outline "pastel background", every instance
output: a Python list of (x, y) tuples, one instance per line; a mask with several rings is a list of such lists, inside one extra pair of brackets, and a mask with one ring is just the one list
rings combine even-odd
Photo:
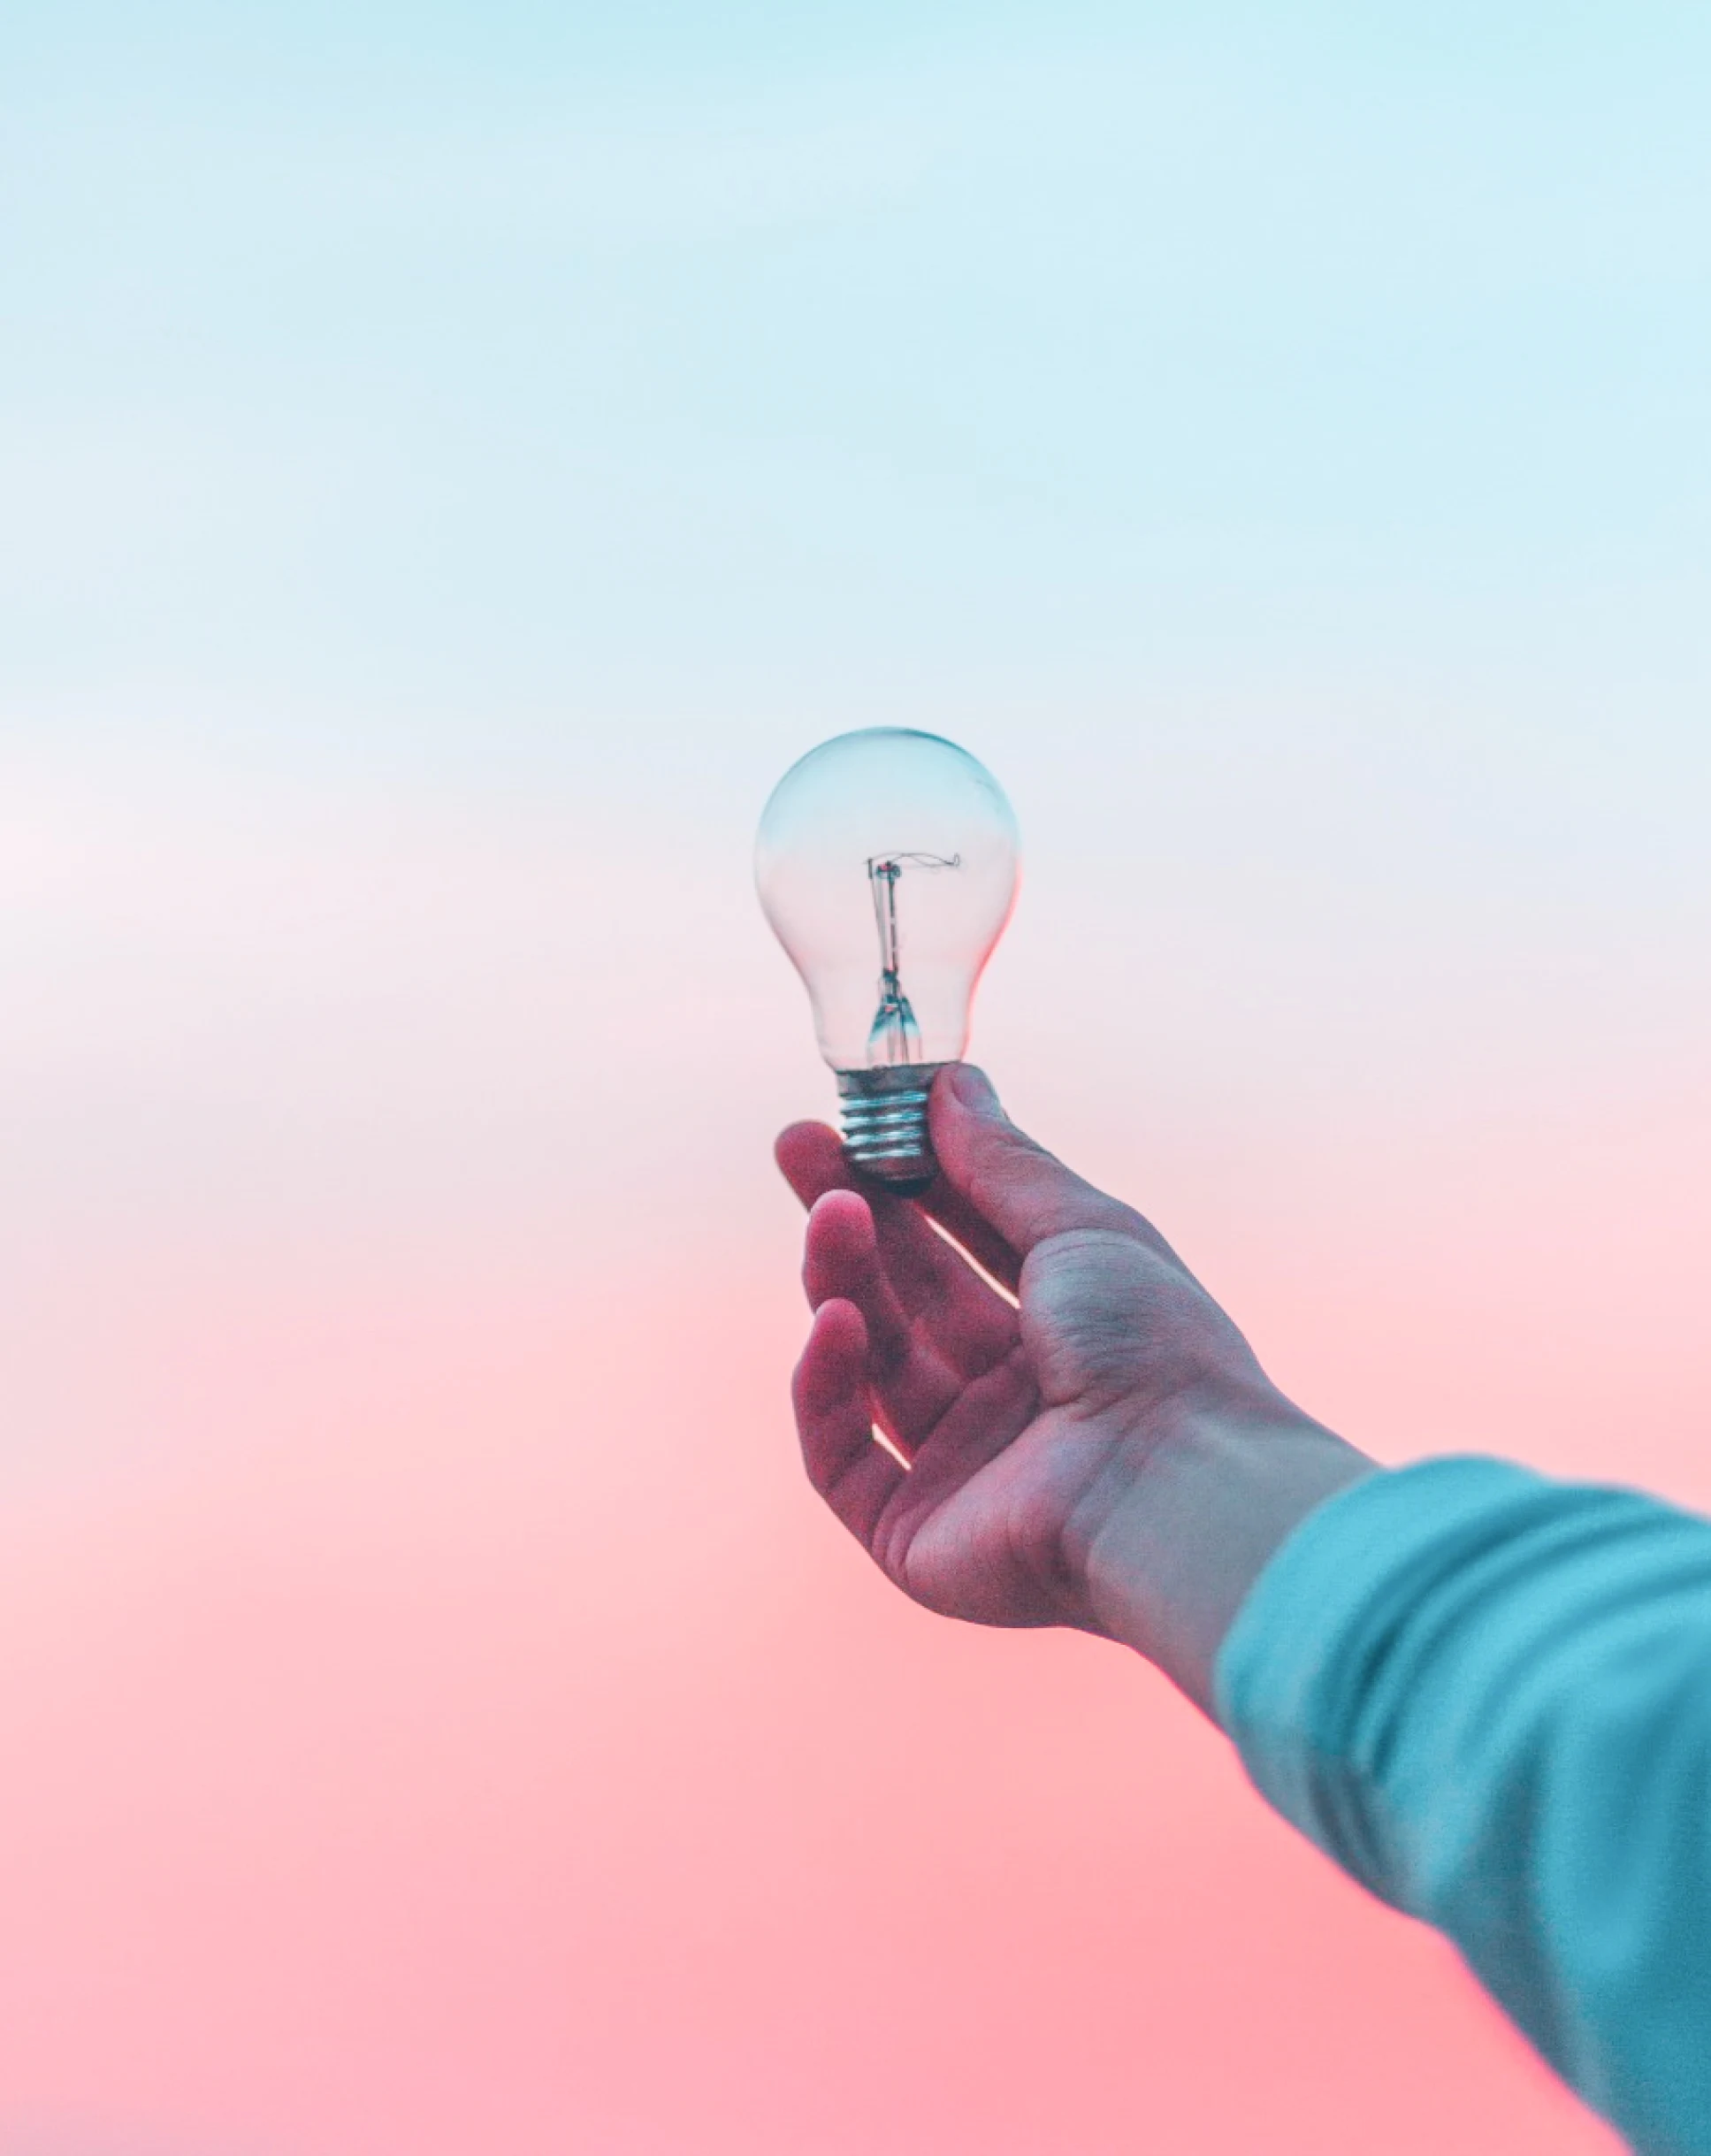
[(798, 1480), (784, 1389), (802, 1332), (794, 1212), (767, 1158), (778, 1123), (831, 1105), (799, 990), (752, 903), (747, 850), (767, 788), (815, 739), (876, 721), (948, 731), (1003, 776), (1025, 829), (1027, 886), (983, 995), (975, 1044), (1020, 1119), (1160, 1221), (1296, 1397), (1386, 1457), (1483, 1446), (1710, 1502), (1711, 814), (1711, 15), (1692, 4), (1101, 5), (1091, 0), (569, 7), (10, 0), (0, 50), (0, 2156), (1534, 2156), (1608, 2149), (1431, 1938), (1368, 1903), (1261, 1809), (1219, 1741), (1144, 1666), (1085, 1640), (959, 1630), (895, 1600)]

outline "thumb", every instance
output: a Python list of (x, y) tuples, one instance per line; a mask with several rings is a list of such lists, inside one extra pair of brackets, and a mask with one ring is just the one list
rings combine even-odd
[(967, 1064), (946, 1066), (934, 1085), (929, 1108), (933, 1143), (943, 1177), (966, 1203), (1021, 1258), (1040, 1241), (1067, 1231), (1089, 1228), (1145, 1233), (1145, 1224), (1128, 1208), (1079, 1177), (1008, 1120), (985, 1074)]

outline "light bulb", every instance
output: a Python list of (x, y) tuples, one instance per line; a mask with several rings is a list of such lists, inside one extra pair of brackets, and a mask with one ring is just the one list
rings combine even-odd
[(926, 1118), (928, 1092), (937, 1067), (963, 1056), (976, 982), (1011, 914), (1017, 885), (1019, 835), (1011, 807), (993, 776), (967, 753), (936, 735), (897, 728), (873, 728), (840, 735), (807, 753), (786, 773), (766, 804), (756, 840), (755, 877), (764, 913), (809, 991), (821, 1053), (837, 1076), (845, 1152), (854, 1166), (903, 1194), (923, 1189), (936, 1172)]

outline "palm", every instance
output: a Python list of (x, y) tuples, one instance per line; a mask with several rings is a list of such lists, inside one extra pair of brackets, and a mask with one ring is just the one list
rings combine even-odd
[[(1033, 1158), (1077, 1199), (1066, 1218), (1042, 1215), (1040, 1236), (1019, 1235), (1027, 1264), (968, 1194), (945, 1177), (920, 1205), (854, 1191), (834, 1134), (818, 1125), (797, 1125), (780, 1140), (780, 1166), (812, 1212), (804, 1279), (818, 1318), (795, 1384), (798, 1416), (810, 1475), (828, 1502), (895, 1582), (929, 1608), (976, 1621), (1015, 1625), (1088, 1621), (1065, 1550), (1075, 1518), (1119, 1451), (1139, 1443), (1205, 1359), (1207, 1320), (1220, 1317), (1145, 1222), (1036, 1153)], [(984, 1281), (930, 1226), (926, 1207), (1020, 1297), (1020, 1304)], [(909, 1461), (908, 1470), (871, 1434), (876, 1421)], [(1246, 1351), (1226, 1320), (1218, 1349)]]

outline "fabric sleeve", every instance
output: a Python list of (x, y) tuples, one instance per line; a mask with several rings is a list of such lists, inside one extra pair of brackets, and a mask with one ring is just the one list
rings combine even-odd
[(1711, 1523), (1627, 1490), (1556, 1483), (1497, 1460), (1455, 1457), (1372, 1476), (1326, 1501), (1281, 1545), (1248, 1595), (1218, 1656), (1217, 1705), (1256, 1785), (1278, 1809), (1372, 1892), (1446, 1933), (1487, 1989), (1564, 2078), (1647, 2156), (1711, 2156)]

